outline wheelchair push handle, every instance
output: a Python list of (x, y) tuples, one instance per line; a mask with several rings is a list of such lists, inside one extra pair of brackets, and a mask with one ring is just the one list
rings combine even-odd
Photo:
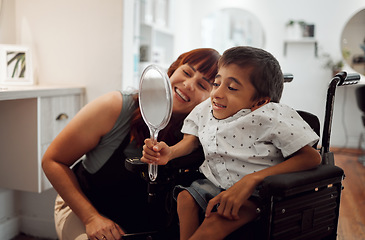
[(337, 83), (336, 84), (337, 86), (350, 85), (356, 84), (359, 82), (360, 78), (360, 74), (356, 73), (351, 73), (347, 74), (347, 73), (343, 71), (344, 72), (340, 72), (335, 75), (331, 82), (333, 81)]
[(293, 74), (289, 73), (283, 73), (284, 82), (292, 82), (292, 81), (294, 78)]
[(323, 160), (322, 163), (325, 164), (329, 164), (334, 165), (333, 157), (328, 157), (330, 154), (329, 148), (330, 144), (330, 139), (332, 122), (333, 114), (334, 102), (336, 87), (339, 86), (343, 86), (357, 84), (360, 79), (360, 75), (356, 73), (346, 74), (348, 73), (343, 71), (336, 74), (332, 79), (328, 87), (326, 103), (325, 115), (323, 131), (321, 152)]
[(359, 82), (361, 77), (360, 78), (360, 74), (356, 73), (351, 73), (349, 74), (348, 74), (343, 84), (343, 85), (347, 85), (356, 84)]

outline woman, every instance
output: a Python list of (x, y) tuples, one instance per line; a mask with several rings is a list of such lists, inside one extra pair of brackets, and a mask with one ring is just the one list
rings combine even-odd
[[(124, 166), (124, 158), (131, 156), (141, 156), (143, 140), (149, 136), (149, 132), (141, 117), (138, 106), (137, 95), (130, 93), (123, 93), (115, 91), (104, 95), (86, 105), (70, 122), (54, 140), (46, 151), (42, 160), (42, 168), (59, 195), (56, 200), (55, 211), (56, 229), (60, 240), (73, 239), (119, 239), (127, 232), (137, 232), (146, 230), (148, 224), (143, 216), (147, 210), (146, 183), (138, 176), (127, 171)], [(212, 49), (204, 48), (190, 51), (181, 55), (170, 67), (168, 71), (173, 91), (173, 112), (170, 123), (160, 134), (160, 139), (172, 144), (178, 142), (182, 137), (180, 130), (183, 120), (192, 109), (198, 104), (210, 96), (211, 86), (217, 71), (217, 61), (220, 56), (218, 52)], [(71, 169), (74, 164), (84, 155), (86, 156)]]

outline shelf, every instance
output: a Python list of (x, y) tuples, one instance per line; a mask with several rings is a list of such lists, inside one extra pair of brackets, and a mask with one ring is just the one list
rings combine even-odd
[(150, 28), (154, 30), (152, 31), (160, 32), (160, 33), (173, 36), (174, 35), (172, 31), (166, 26), (166, 27), (153, 24), (154, 23), (141, 23), (141, 28)]
[(287, 45), (290, 44), (314, 44), (314, 53), (315, 57), (318, 57), (318, 44), (316, 39), (314, 38), (301, 38), (299, 39), (288, 39), (284, 40), (284, 56), (286, 56), (287, 52)]
[(289, 39), (285, 39), (284, 42), (291, 43), (315, 43), (318, 41), (314, 38), (309, 37), (305, 38), (290, 39), (289, 37)]

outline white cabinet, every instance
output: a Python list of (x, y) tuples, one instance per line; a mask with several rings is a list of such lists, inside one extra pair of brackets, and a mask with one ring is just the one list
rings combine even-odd
[(48, 146), (55, 137), (82, 107), (83, 103), (84, 87), (46, 87), (38, 86), (25, 89), (20, 87), (13, 89), (11, 87), (0, 89), (0, 187), (24, 191), (41, 192), (52, 187), (43, 172), (41, 166), (41, 159)]
[(174, 59), (174, 26), (172, 14), (175, 0), (135, 0), (131, 1), (123, 1), (124, 10), (123, 17), (123, 73), (122, 85), (125, 90), (130, 86), (138, 88), (139, 79), (143, 70), (147, 65), (156, 64), (167, 69)]
[(174, 36), (172, 32), (165, 26), (161, 26), (155, 25), (151, 23), (140, 23), (140, 61), (141, 67), (145, 67), (148, 64), (154, 63), (166, 68), (172, 63), (173, 59), (173, 48)]
[(137, 18), (135, 24), (140, 27), (136, 29), (139, 34), (138, 40), (135, 44), (139, 44), (139, 50), (141, 70), (148, 64), (155, 63), (167, 68), (172, 63), (173, 57), (173, 46), (174, 40), (172, 16), (173, 0), (139, 0), (139, 4), (136, 5)]

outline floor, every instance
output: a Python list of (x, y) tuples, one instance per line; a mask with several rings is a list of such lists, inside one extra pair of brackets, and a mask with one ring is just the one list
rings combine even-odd
[[(342, 193), (338, 229), (338, 240), (365, 240), (365, 166), (358, 162), (357, 159), (359, 152), (355, 150), (341, 149), (331, 149), (334, 152), (336, 165), (337, 165), (344, 169), (346, 176), (345, 180), (343, 181), (344, 189)], [(20, 234), (20, 235), (10, 240), (48, 240), (44, 239), (36, 238)]]
[(338, 228), (338, 240), (365, 240), (365, 167), (359, 162), (357, 160), (358, 153), (356, 152), (343, 150), (334, 151), (336, 165), (345, 170), (345, 180), (343, 181), (344, 189), (341, 196), (340, 214)]

